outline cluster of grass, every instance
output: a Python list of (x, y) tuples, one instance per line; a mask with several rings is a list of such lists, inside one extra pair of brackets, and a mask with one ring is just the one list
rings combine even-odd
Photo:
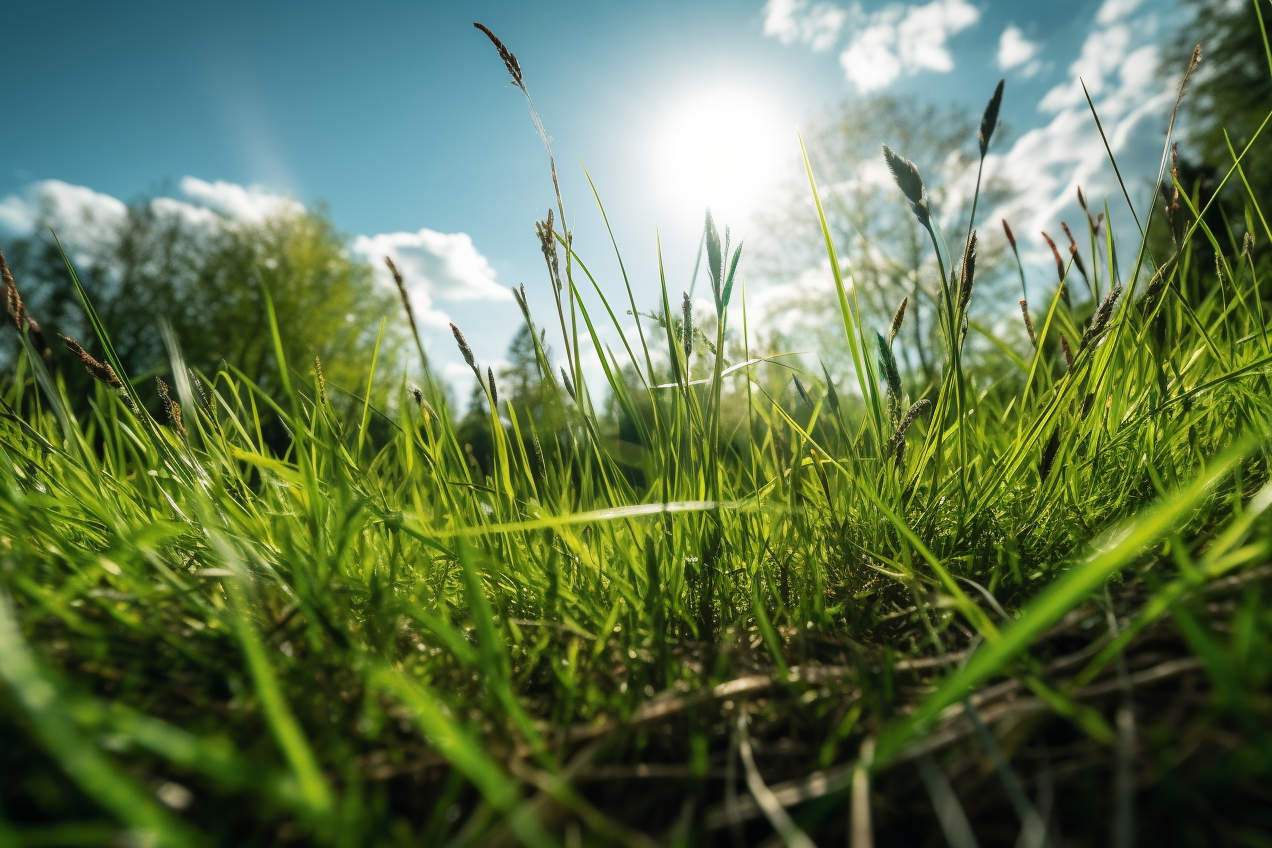
[[(590, 313), (578, 281), (591, 282), (567, 232), (545, 220), (540, 230), (568, 366), (557, 373), (539, 345), (543, 390), (565, 409), (565, 427), (550, 434), (505, 405), (457, 330), (456, 338), (490, 398), (493, 469), (478, 475), (436, 393), (403, 385), (389, 410), (333, 404), (320, 372), (293, 369), (275, 331), (281, 392), (270, 397), (233, 370), (196, 376), (168, 337), (174, 398), (164, 389), (167, 416), (152, 416), (76, 280), (95, 337), (83, 361), (105, 376), (84, 418), (34, 344), (11, 280), (9, 305), (25, 344), (0, 394), (0, 846), (141, 844), (530, 845), (950, 844), (1269, 843), (1272, 765), (1272, 604), (1268, 604), (1272, 349), (1254, 240), (1213, 231), (1185, 185), (1172, 216), (1168, 256), (1150, 257), (1144, 220), (1134, 269), (1118, 268), (1112, 232), (1093, 223), (1085, 275), (1100, 305), (1081, 321), (1057, 289), (1035, 316), (1037, 344), (1024, 353), (1003, 347), (999, 370), (963, 368), (966, 311), (974, 300), (974, 235), (943, 257), (945, 365), (939, 385), (906, 385), (896, 371), (887, 316), (864, 316), (827, 238), (858, 384), (845, 386), (804, 374), (794, 412), (747, 378), (765, 364), (725, 369), (723, 348), (751, 361), (736, 251), (709, 226), (706, 258), (718, 315), (705, 380), (690, 380), (689, 322), (642, 323), (640, 343), (616, 355), (600, 342), (598, 321), (620, 324), (610, 303)], [(580, 334), (603, 352), (608, 388), (639, 430), (640, 486), (612, 453), (580, 363)], [(889, 151), (897, 181), (926, 227), (932, 219), (917, 171)], [(726, 430), (725, 383), (748, 396), (743, 440)], [(516, 85), (523, 85), (517, 58), (498, 45)], [(265, 437), (271, 421), (286, 427), (282, 446)], [(1272, 239), (1256, 204), (1249, 217)], [(662, 284), (663, 316), (675, 301)]]

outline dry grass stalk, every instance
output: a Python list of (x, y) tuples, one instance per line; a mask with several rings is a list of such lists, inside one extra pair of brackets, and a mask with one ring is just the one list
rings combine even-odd
[(1003, 95), (1005, 80), (1000, 79), (991, 98), (984, 111), (978, 133), (980, 152), (982, 159), (987, 154), (989, 143), (997, 122)]
[(916, 166), (908, 160), (895, 153), (885, 144), (882, 148), (886, 163), (893, 175), (896, 183), (910, 204), (916, 217), (924, 228), (930, 229), (930, 212), (923, 182)]
[(519, 62), (516, 57), (489, 28), (478, 22), (473, 22), (474, 26), (486, 35), (496, 48), (500, 57), (503, 62), (515, 85), (524, 90), (523, 74)]
[(162, 405), (172, 427), (183, 439), (187, 438), (187, 434), (183, 424), (181, 408), (178, 402), (171, 397), (169, 387), (161, 378), (155, 377)]
[(1032, 344), (1036, 350), (1038, 344), (1038, 340), (1036, 334), (1029, 312), (1027, 301), (1022, 299), (1020, 302), (1021, 311), (1028, 334)]
[(96, 380), (118, 390), (124, 390), (124, 385), (110, 364), (101, 362), (90, 355), (84, 348), (71, 338), (63, 335), (60, 336), (66, 345), (81, 361), (88, 373)]

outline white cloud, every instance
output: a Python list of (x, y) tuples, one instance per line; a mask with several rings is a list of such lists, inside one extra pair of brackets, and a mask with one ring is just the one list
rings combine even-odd
[[(1045, 124), (1023, 133), (1006, 153), (989, 155), (986, 172), (1008, 178), (1017, 187), (1017, 195), (1006, 208), (993, 211), (983, 220), (995, 223), (1000, 216), (1010, 218), (1028, 263), (1049, 268), (1052, 254), (1039, 235), (1042, 229), (1059, 236), (1061, 219), (1073, 226), (1085, 219), (1076, 202), (1076, 190), (1080, 185), (1090, 204), (1099, 207), (1107, 197), (1114, 218), (1113, 231), (1125, 241), (1139, 238), (1081, 86), (1084, 80), (1141, 217), (1155, 178), (1176, 83), (1158, 76), (1160, 23), (1152, 9), (1137, 12), (1140, 0), (1106, 0), (1068, 73), (1068, 79), (1045, 94), (1038, 109), (1049, 116)], [(1039, 279), (1053, 279), (1054, 272)]]
[(418, 319), (427, 325), (444, 327), (449, 320), (445, 313), (432, 307), (435, 299), (454, 301), (477, 300), (511, 301), (511, 293), (496, 282), (496, 271), (473, 244), (471, 237), (465, 233), (441, 233), (426, 228), (414, 233), (399, 232), (357, 237), (352, 250), (366, 257), (372, 264), (381, 283), (391, 287), (395, 284), (382, 260), (389, 255), (402, 273)]
[(954, 68), (954, 61), (947, 45), (949, 37), (975, 24), (980, 19), (980, 11), (966, 0), (933, 0), (917, 7), (893, 3), (869, 15), (864, 26), (857, 30), (840, 56), (840, 63), (848, 80), (863, 94), (888, 86), (902, 76), (912, 76), (922, 71), (949, 72)]
[(1026, 38), (1023, 31), (1013, 24), (1006, 27), (1000, 37), (997, 58), (998, 67), (1002, 70), (1021, 68), (1020, 74), (1025, 77), (1032, 77), (1040, 71), (1042, 66), (1037, 57), (1042, 48), (1042, 44)]
[(245, 186), (220, 180), (210, 183), (192, 176), (181, 178), (179, 185), (181, 192), (197, 206), (212, 210), (226, 218), (251, 224), (258, 224), (270, 218), (304, 211), (304, 206), (292, 199), (272, 192), (258, 185)]
[(31, 235), (37, 228), (50, 228), (56, 233), (76, 265), (87, 265), (100, 258), (100, 253), (127, 214), (126, 204), (109, 195), (58, 180), (43, 180), (28, 185), (18, 194), (9, 195), (0, 200), (0, 234), (21, 237)]
[(814, 51), (821, 52), (827, 50), (834, 45), (849, 15), (846, 9), (831, 3), (817, 3), (810, 6), (807, 0), (768, 0), (764, 8), (764, 34), (778, 38), (784, 44), (805, 43)]
[(1105, 0), (1096, 14), (1096, 24), (1105, 26), (1130, 17), (1142, 4), (1144, 0)]

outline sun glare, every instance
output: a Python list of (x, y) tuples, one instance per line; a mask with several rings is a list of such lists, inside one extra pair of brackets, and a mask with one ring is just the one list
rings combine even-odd
[(655, 167), (662, 200), (698, 214), (709, 206), (718, 221), (737, 226), (755, 212), (772, 191), (784, 161), (791, 159), (796, 143), (794, 128), (774, 102), (761, 91), (736, 87), (719, 87), (697, 91), (672, 104), (664, 115), (655, 144)]

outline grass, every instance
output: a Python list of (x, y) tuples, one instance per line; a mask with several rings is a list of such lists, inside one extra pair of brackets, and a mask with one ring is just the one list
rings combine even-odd
[[(186, 434), (150, 415), (77, 280), (94, 341), (122, 388), (98, 384), (87, 416), (29, 341), (4, 380), (0, 445), (0, 845), (479, 845), (1004, 844), (1268, 844), (1272, 828), (1272, 657), (1269, 339), (1264, 312), (1266, 253), (1211, 227), (1184, 185), (1172, 242), (1150, 216), (1132, 275), (1115, 263), (1113, 233), (1093, 229), (1088, 268), (1120, 295), (1094, 330), (1054, 291), (1036, 317), (1039, 345), (974, 364), (963, 356), (963, 312), (978, 299), (961, 257), (943, 256), (945, 367), (939, 384), (898, 386), (873, 361), (893, 340), (868, 341), (892, 316), (863, 314), (826, 238), (858, 385), (802, 373), (795, 406), (771, 392), (764, 361), (738, 368), (684, 340), (664, 281), (661, 321), (640, 324), (640, 346), (616, 354), (601, 342), (602, 324), (620, 325), (566, 234), (549, 219), (540, 227), (567, 365), (559, 376), (534, 332), (543, 391), (565, 418), (557, 434), (512, 405), (490, 416), (492, 467), (476, 472), (439, 397), (401, 385), (387, 409), (333, 405), (320, 375), (284, 365), (274, 398), (234, 370), (194, 376), (170, 336), (171, 380)], [(753, 357), (737, 255), (709, 223), (705, 244), (716, 309), (713, 350)], [(602, 352), (608, 392), (636, 430), (640, 450), (619, 453), (579, 359), (583, 334)], [(265, 438), (271, 420), (286, 427), (282, 445)], [(521, 66), (495, 41), (519, 88)], [(1057, 349), (1060, 333), (1073, 345), (1071, 367)], [(276, 361), (290, 362), (275, 328)]]

